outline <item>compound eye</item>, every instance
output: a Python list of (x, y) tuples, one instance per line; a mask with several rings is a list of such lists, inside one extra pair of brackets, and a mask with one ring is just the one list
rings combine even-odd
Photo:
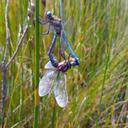
[(50, 18), (52, 17), (52, 13), (49, 11), (47, 11), (46, 14), (47, 17)]

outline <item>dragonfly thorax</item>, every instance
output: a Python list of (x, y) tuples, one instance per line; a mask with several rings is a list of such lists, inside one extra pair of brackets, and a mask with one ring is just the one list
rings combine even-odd
[(57, 34), (60, 35), (63, 28), (61, 21), (62, 20), (52, 20), (50, 23), (51, 27), (52, 25), (54, 29)]

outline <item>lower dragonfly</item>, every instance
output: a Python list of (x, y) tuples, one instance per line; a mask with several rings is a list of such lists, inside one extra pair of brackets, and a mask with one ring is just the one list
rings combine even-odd
[[(65, 30), (64, 32), (64, 27), (62, 23), (61, 19), (55, 16), (49, 11), (47, 11), (44, 18), (40, 17), (39, 18), (39, 23), (43, 25), (48, 24), (48, 31), (42, 34), (45, 35), (49, 34), (50, 28), (52, 27), (54, 31), (54, 35), (48, 54), (50, 60), (45, 66), (45, 71), (44, 75), (40, 81), (39, 84), (39, 96), (44, 96), (50, 93), (51, 89), (53, 89), (55, 98), (57, 102), (57, 103), (60, 107), (64, 107), (67, 105), (68, 101), (68, 97), (66, 87), (66, 73), (64, 73), (72, 67), (72, 66), (76, 66), (80, 64), (79, 58), (77, 56), (72, 49), (66, 37)], [(60, 57), (65, 59), (62, 62), (60, 58), (59, 62), (52, 54), (52, 53), (54, 49), (57, 37), (60, 37), (61, 40), (59, 54), (60, 52)], [(65, 53), (66, 49), (68, 49), (70, 53), (68, 54), (68, 58), (66, 59)]]

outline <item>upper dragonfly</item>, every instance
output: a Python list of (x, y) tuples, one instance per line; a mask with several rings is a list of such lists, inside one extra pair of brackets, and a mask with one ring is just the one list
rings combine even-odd
[[(64, 30), (64, 27), (62, 23), (61, 19), (55, 16), (49, 11), (48, 10), (45, 14), (45, 17), (44, 18), (40, 17), (39, 18), (39, 23), (41, 23), (43, 25), (48, 24), (48, 30), (44, 33), (42, 34), (45, 35), (49, 34), (50, 27), (52, 27), (53, 28), (55, 32), (54, 35), (49, 51), (48, 50), (48, 55), (52, 65), (60, 71), (65, 72), (70, 68), (72, 67), (70, 66), (75, 66), (80, 64), (79, 58), (77, 56), (72, 49), (67, 39), (66, 34)], [(62, 39), (64, 44), (69, 51), (70, 53), (70, 54), (69, 58), (71, 58), (62, 62), (64, 63), (60, 62), (60, 64), (52, 54), (53, 50), (54, 49), (57, 37), (63, 38)], [(62, 55), (65, 59), (64, 51), (62, 47), (60, 51), (61, 57)], [(72, 59), (71, 57), (72, 55)]]

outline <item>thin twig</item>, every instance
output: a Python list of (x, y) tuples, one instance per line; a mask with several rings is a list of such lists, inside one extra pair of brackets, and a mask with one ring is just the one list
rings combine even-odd
[(8, 22), (8, 10), (9, 0), (5, 0), (6, 4), (5, 9), (5, 20), (6, 34), (6, 47), (3, 60), (5, 62), (8, 52), (8, 47), (10, 40), (10, 32)]
[(28, 24), (27, 24), (24, 29), (23, 33), (20, 39), (19, 40), (18, 45), (13, 55), (9, 61), (6, 65), (6, 70), (8, 67), (12, 62), (16, 56), (19, 50), (25, 36), (27, 32), (28, 28)]

